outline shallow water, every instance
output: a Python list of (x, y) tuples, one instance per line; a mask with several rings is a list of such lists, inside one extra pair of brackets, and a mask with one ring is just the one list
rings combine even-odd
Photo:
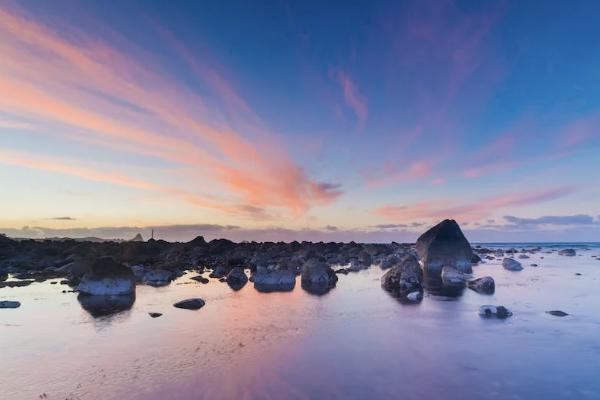
[[(450, 300), (427, 295), (420, 305), (402, 305), (380, 288), (379, 278), (383, 273), (378, 267), (345, 276), (340, 274), (337, 287), (322, 297), (303, 292), (299, 281), (291, 293), (258, 293), (250, 283), (237, 292), (215, 280), (204, 286), (184, 276), (165, 288), (138, 286), (135, 301), (130, 309), (108, 317), (95, 318), (83, 309), (75, 293), (61, 293), (67, 287), (47, 281), (20, 288), (0, 288), (0, 300), (20, 300), (21, 308), (0, 310), (0, 399), (57, 399), (334, 399), (424, 399), (600, 399), (600, 294), (600, 260), (591, 256), (600, 255), (600, 247), (578, 248), (576, 257), (557, 256), (554, 246), (521, 261), (525, 269), (519, 272), (505, 271), (498, 260), (474, 267), (474, 276), (492, 275), (496, 281), (496, 295), (486, 296), (467, 289), (462, 297)], [(503, 321), (481, 319), (477, 313), (481, 304), (503, 304), (515, 312), (512, 318)], [(191, 296), (206, 299), (206, 306), (198, 311), (176, 309), (171, 304)], [(572, 315), (561, 318), (544, 313), (558, 308)], [(164, 315), (153, 320), (147, 312), (160, 312)]]

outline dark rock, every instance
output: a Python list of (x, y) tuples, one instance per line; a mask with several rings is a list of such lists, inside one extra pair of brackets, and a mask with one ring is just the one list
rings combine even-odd
[(383, 289), (391, 293), (395, 296), (403, 299), (407, 299), (407, 295), (414, 292), (423, 292), (422, 282), (423, 276), (421, 268), (417, 260), (414, 256), (410, 255), (404, 258), (400, 264), (388, 270), (381, 278), (381, 285)]
[(200, 275), (192, 277), (190, 279), (194, 280), (201, 283), (205, 284), (209, 283), (209, 279), (204, 277)]
[(334, 271), (337, 274), (341, 274), (346, 275), (351, 272), (348, 268), (340, 268), (342, 269), (338, 269)]
[(8, 287), (12, 288), (17, 287), (22, 287), (27, 286), (36, 281), (34, 280), (17, 280), (15, 281), (8, 281), (0, 282), (0, 288)]
[(228, 284), (232, 289), (237, 290), (241, 289), (248, 282), (248, 278), (244, 270), (240, 267), (233, 267), (227, 275), (226, 280)]
[(475, 279), (468, 282), (468, 287), (473, 290), (479, 293), (486, 294), (493, 294), (495, 291), (495, 283), (492, 277), (487, 276), (481, 278)]
[(558, 254), (564, 256), (576, 256), (576, 251), (573, 249), (563, 249), (559, 251)]
[(504, 268), (511, 271), (521, 271), (523, 268), (521, 264), (521, 263), (514, 259), (510, 258), (504, 258), (502, 264), (503, 268)]
[(210, 278), (215, 278), (219, 279), (224, 277), (228, 274), (227, 270), (224, 265), (218, 265), (209, 275)]
[(324, 294), (336, 285), (338, 278), (336, 274), (331, 267), (330, 267), (325, 263), (317, 259), (310, 259), (302, 266), (301, 281), (302, 288), (309, 292), (319, 294)]
[(468, 273), (472, 272), (471, 261), (473, 258), (472, 248), (462, 232), (458, 224), (453, 220), (444, 220), (420, 236), (417, 241), (416, 248), (424, 267), (424, 272), (428, 277), (437, 278), (441, 277), (442, 267), (447, 266), (451, 267), (461, 272)]
[(0, 301), (0, 309), (9, 308), (16, 308), (20, 307), (21, 303), (17, 301)]
[(174, 307), (184, 309), (193, 310), (197, 310), (201, 308), (205, 305), (205, 301), (203, 299), (197, 298), (191, 298), (193, 299), (189, 299), (183, 300), (174, 304)]
[(127, 295), (135, 292), (135, 279), (133, 273), (130, 268), (124, 266), (118, 263), (111, 257), (101, 257), (94, 262), (90, 271), (83, 275), (77, 289), (82, 293), (92, 295)]
[(169, 284), (173, 278), (173, 273), (170, 271), (159, 269), (150, 269), (146, 270), (142, 278), (142, 283), (152, 286), (158, 287), (165, 286)]
[(473, 264), (477, 264), (481, 262), (482, 260), (480, 256), (474, 253), (473, 252), (471, 259), (471, 263)]
[(148, 313), (150, 317), (155, 318), (159, 317), (163, 315), (162, 313), (154, 312), (150, 312)]
[(503, 306), (484, 305), (480, 307), (479, 314), (482, 317), (486, 318), (490, 318), (505, 319), (512, 316), (512, 312)]
[(268, 270), (265, 268), (258, 268), (255, 274), (253, 275), (254, 279), (254, 286), (257, 290), (262, 292), (285, 291), (290, 291), (294, 289), (296, 280), (296, 275), (294, 271), (284, 270)]
[(563, 311), (559, 310), (553, 310), (549, 311), (546, 311), (547, 314), (549, 314), (553, 316), (562, 317), (568, 316), (569, 314)]
[(135, 237), (131, 239), (130, 240), (130, 241), (135, 242), (143, 242), (144, 240), (141, 234), (139, 233), (137, 233)]
[(381, 269), (386, 270), (391, 268), (399, 264), (401, 260), (399, 256), (397, 254), (393, 254), (384, 258), (381, 263), (380, 266)]

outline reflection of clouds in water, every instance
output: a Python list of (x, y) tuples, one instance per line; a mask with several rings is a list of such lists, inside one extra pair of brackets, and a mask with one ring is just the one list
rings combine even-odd
[[(381, 289), (379, 279), (384, 272), (376, 267), (340, 277), (337, 287), (324, 296), (312, 296), (299, 285), (291, 292), (259, 294), (251, 283), (235, 293), (227, 284), (213, 280), (208, 284), (176, 284), (190, 281), (191, 273), (162, 288), (138, 285), (134, 307), (95, 319), (72, 294), (59, 294), (61, 287), (39, 282), (28, 287), (2, 290), (17, 294), (21, 301), (43, 297), (48, 300), (36, 302), (1, 321), (22, 326), (8, 329), (2, 339), (7, 345), (2, 358), (14, 378), (5, 384), (9, 398), (36, 398), (38, 389), (59, 398), (60, 394), (107, 400), (211, 399), (316, 398), (392, 398), (401, 392), (406, 398), (495, 399), (489, 392), (490, 378), (500, 385), (510, 384), (510, 393), (532, 398), (552, 398), (550, 388), (557, 387), (573, 399), (581, 387), (595, 395), (600, 393), (594, 374), (599, 350), (596, 345), (598, 324), (595, 285), (600, 275), (596, 259), (586, 256), (575, 260), (552, 254), (541, 260), (542, 253), (531, 256), (540, 268), (526, 268), (518, 274), (503, 270), (499, 260), (474, 267), (474, 277), (491, 275), (497, 283), (497, 292), (489, 298), (467, 289), (461, 297), (451, 299), (428, 294), (420, 305), (403, 306)], [(486, 303), (507, 305), (516, 315), (508, 321), (483, 321), (477, 314), (480, 305)], [(207, 305), (197, 312), (174, 309), (173, 302), (192, 297), (202, 297)], [(65, 353), (87, 355), (85, 364), (77, 357), (62, 357), (53, 369), (38, 368), (31, 374), (32, 365), (51, 363)], [(561, 309), (577, 317), (560, 323), (544, 313), (551, 309)], [(564, 354), (571, 354), (578, 368), (564, 369)], [(150, 319), (147, 311), (163, 312), (162, 318)], [(71, 308), (61, 304), (70, 299)], [(49, 307), (45, 317), (41, 307)], [(36, 349), (31, 355), (23, 350)]]

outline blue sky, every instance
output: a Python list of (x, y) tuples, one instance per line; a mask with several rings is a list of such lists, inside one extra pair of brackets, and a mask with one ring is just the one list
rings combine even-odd
[(262, 2), (121, 2), (117, 3), (17, 1), (0, 5), (0, 91), (0, 175), (5, 205), (0, 212), (0, 231), (13, 235), (79, 234), (102, 227), (168, 227), (172, 239), (186, 239), (190, 232), (177, 236), (174, 225), (219, 226), (224, 236), (311, 238), (318, 233), (334, 240), (409, 240), (441, 218), (456, 218), (475, 240), (599, 240), (600, 188), (594, 183), (600, 168), (600, 28), (597, 23), (598, 2), (477, 2), (455, 1), (375, 2)]

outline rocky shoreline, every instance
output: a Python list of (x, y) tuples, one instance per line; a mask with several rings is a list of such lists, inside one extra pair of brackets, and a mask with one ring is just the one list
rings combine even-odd
[[(473, 267), (488, 260), (502, 260), (503, 268), (516, 272), (524, 268), (519, 260), (526, 260), (530, 254), (540, 252), (542, 248), (514, 249), (500, 250), (471, 245), (455, 220), (444, 220), (421, 235), (415, 244), (393, 242), (385, 244), (302, 242), (247, 242), (237, 243), (224, 239), (217, 239), (207, 242), (201, 235), (186, 243), (150, 239), (144, 242), (139, 234), (134, 240), (94, 242), (69, 239), (59, 240), (16, 240), (0, 235), (0, 289), (25, 286), (50, 279), (61, 278), (60, 283), (70, 287), (62, 292), (78, 291), (81, 305), (94, 315), (105, 315), (132, 306), (136, 285), (164, 286), (191, 270), (198, 274), (191, 278), (202, 285), (210, 282), (204, 275), (229, 285), (233, 290), (239, 290), (249, 282), (253, 283), (255, 289), (262, 292), (287, 291), (293, 290), (298, 276), (303, 290), (319, 295), (325, 294), (336, 286), (339, 274), (350, 274), (376, 265), (385, 271), (381, 279), (382, 288), (403, 303), (419, 303), (426, 292), (436, 295), (460, 296), (465, 289), (469, 288), (483, 295), (495, 293), (494, 278), (487, 276), (472, 280)], [(513, 314), (500, 306), (483, 305), (480, 314), (484, 317), (505, 318)], [(185, 299), (174, 306), (180, 308), (199, 309), (203, 299)], [(564, 249), (558, 254), (570, 257), (577, 255), (574, 249)], [(15, 303), (6, 303), (6, 308), (18, 307)], [(195, 307), (181, 307), (182, 304), (195, 304)]]

